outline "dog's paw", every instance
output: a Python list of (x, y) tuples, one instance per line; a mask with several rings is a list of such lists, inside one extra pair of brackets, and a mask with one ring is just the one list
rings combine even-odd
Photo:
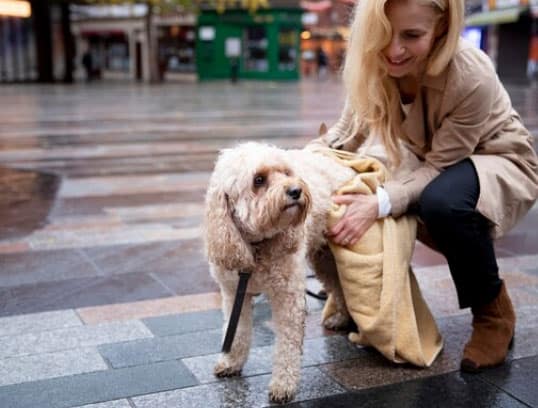
[(323, 322), (323, 326), (327, 329), (332, 330), (341, 330), (345, 328), (349, 325), (350, 321), (350, 315), (339, 312), (337, 312), (326, 318)]
[(214, 372), (215, 376), (220, 377), (230, 377), (237, 376), (241, 375), (242, 367), (234, 366), (225, 361), (220, 361), (215, 365), (214, 370)]
[(282, 404), (290, 401), (294, 398), (296, 391), (296, 387), (294, 384), (293, 386), (289, 384), (272, 382), (270, 386), (269, 395), (270, 402)]

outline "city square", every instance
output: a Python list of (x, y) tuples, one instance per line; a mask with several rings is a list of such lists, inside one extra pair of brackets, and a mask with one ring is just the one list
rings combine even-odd
[[(269, 305), (263, 297), (256, 298), (253, 349), (241, 377), (218, 379), (212, 374), (222, 341), (221, 301), (217, 285), (211, 279), (200, 236), (207, 182), (219, 150), (248, 140), (268, 143), (285, 148), (300, 148), (316, 136), (321, 123), (334, 124), (345, 101), (342, 85), (336, 77), (287, 82), (257, 81), (147, 84), (110, 81), (69, 85), (3, 85), (0, 91), (0, 261), (0, 407), (67, 407), (120, 408), (137, 407), (263, 407), (271, 405), (267, 395), (274, 339)], [(306, 407), (404, 406), (423, 407), (538, 407), (535, 375), (538, 365), (538, 208), (536, 204), (516, 227), (495, 243), (500, 270), (513, 300), (517, 315), (515, 342), (505, 365), (473, 376), (458, 371), (462, 348), (471, 331), (471, 313), (458, 308), (456, 294), (445, 259), (417, 241), (412, 264), (423, 294), (445, 339), (444, 350), (431, 367), (422, 369), (390, 363), (374, 350), (350, 344), (345, 333), (325, 330), (320, 326), (323, 301), (307, 295), (308, 312), (299, 393), (289, 406)], [(538, 138), (538, 87), (507, 83), (507, 89), (527, 128)], [(320, 284), (305, 270), (308, 288), (317, 293)]]

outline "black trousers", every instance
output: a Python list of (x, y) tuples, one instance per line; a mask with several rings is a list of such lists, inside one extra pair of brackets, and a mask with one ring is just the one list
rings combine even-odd
[(480, 306), (488, 303), (494, 299), (499, 293), (501, 286), (493, 243), (490, 233), (490, 225), (487, 219), (475, 210), (480, 190), (479, 180), (475, 169), (470, 159), (466, 159), (447, 168), (437, 177), (428, 184), (421, 195), (416, 209), (427, 230), (435, 244), (447, 260), (458, 295), (459, 305), (462, 308)]

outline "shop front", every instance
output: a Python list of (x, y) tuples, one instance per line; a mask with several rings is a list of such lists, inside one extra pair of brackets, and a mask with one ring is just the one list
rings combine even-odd
[(34, 41), (34, 37), (31, 16), (31, 10), (29, 2), (25, 1), (2, 1), (0, 4), (0, 83), (11, 82), (23, 82), (37, 80), (36, 59)]
[(229, 10), (221, 14), (213, 10), (205, 10), (198, 16), (196, 51), (197, 72), (200, 80), (223, 79), (235, 80), (240, 79), (295, 80), (299, 78), (299, 72), (301, 19), (302, 11), (299, 7), (287, 9), (267, 9), (259, 10), (253, 14), (243, 10)]
[(534, 74), (530, 69), (533, 57), (533, 37), (536, 30), (536, 12), (537, 0), (490, 0), (484, 1), (481, 9), (467, 16), (466, 21), (467, 30), (481, 47), (486, 51), (496, 65), (497, 71), (501, 79), (516, 82), (525, 81)]

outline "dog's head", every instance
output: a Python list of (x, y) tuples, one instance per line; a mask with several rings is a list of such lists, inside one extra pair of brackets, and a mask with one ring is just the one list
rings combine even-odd
[(283, 235), (296, 236), (296, 227), (303, 223), (310, 205), (310, 194), (306, 185), (295, 173), (286, 151), (272, 146), (256, 143), (244, 143), (232, 149), (225, 149), (220, 154), (209, 182), (206, 198), (205, 225), (205, 238), (207, 255), (210, 261), (227, 269), (237, 269), (250, 268), (255, 265), (250, 244)]

